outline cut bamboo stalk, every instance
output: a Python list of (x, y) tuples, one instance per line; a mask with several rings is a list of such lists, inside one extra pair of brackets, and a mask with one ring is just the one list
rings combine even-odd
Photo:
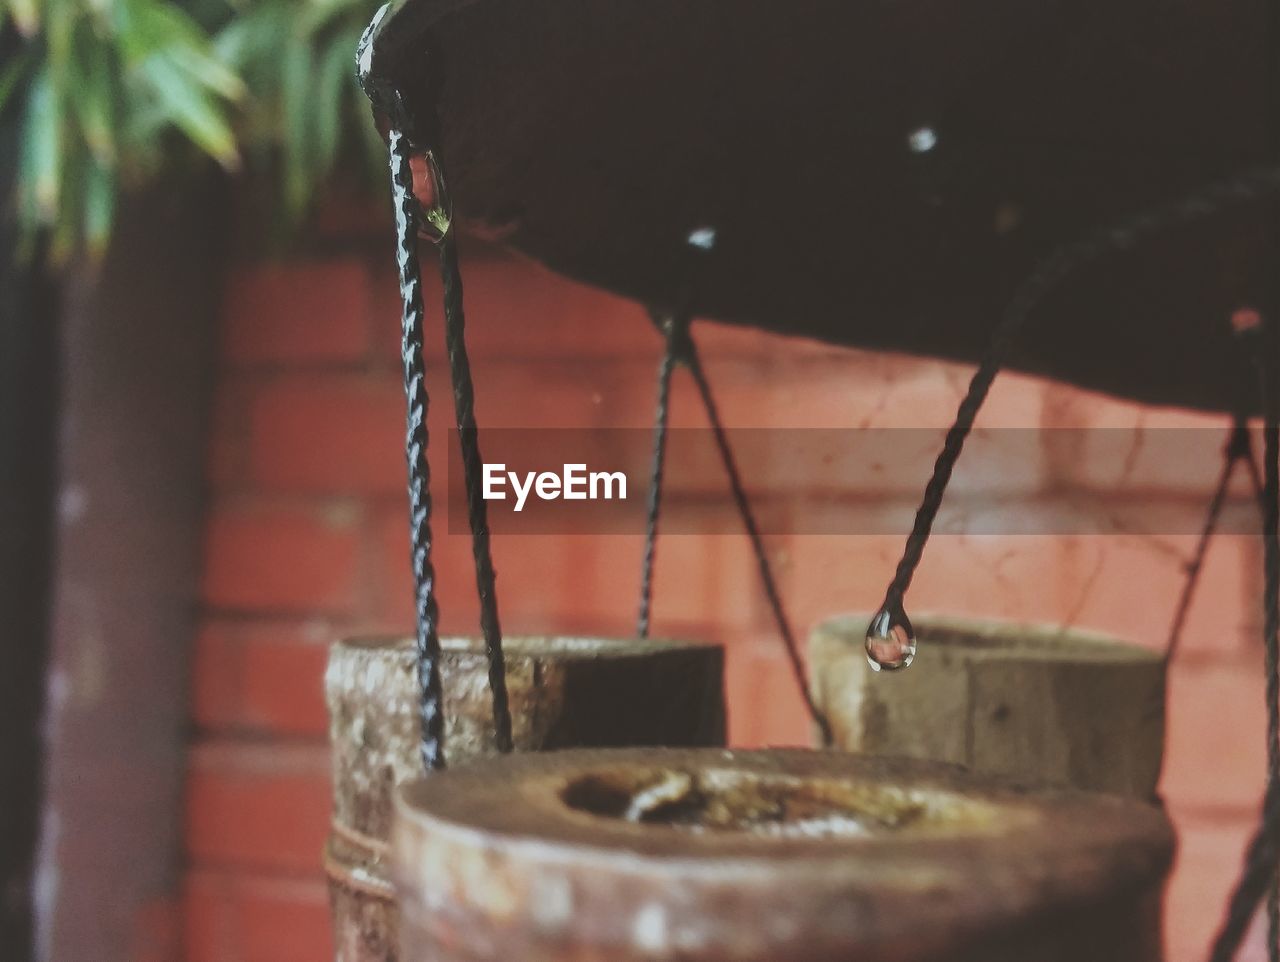
[(489, 760), (409, 784), (399, 791), (391, 857), (403, 922), (404, 962), (940, 962), (1157, 962), (1161, 954), (1160, 897), (1173, 852), (1172, 830), (1162, 810), (1135, 800), (1056, 789), (1029, 790), (941, 763), (856, 756), (840, 752), (629, 749), (563, 752)]
[[(345, 640), (333, 646), (325, 679), (333, 757), (334, 824), (324, 858), (330, 881), (336, 962), (394, 962), (398, 957), (396, 910), (386, 865), (394, 786), (423, 774), (419, 754), (419, 694), (412, 641), (404, 637)], [(719, 647), (701, 644), (558, 637), (514, 638), (505, 639), (508, 684), (517, 752), (529, 752), (580, 746), (674, 745), (699, 746), (724, 744), (723, 653)], [(496, 752), (486, 663), (480, 639), (443, 639), (447, 761), (452, 768)]]
[(1165, 665), (1161, 654), (1097, 634), (1055, 627), (924, 616), (914, 619), (919, 649), (911, 668), (893, 673), (872, 671), (863, 650), (867, 618), (839, 617), (817, 627), (810, 639), (811, 692), (832, 726), (837, 747), (857, 753), (898, 756), (958, 763), (978, 771), (1152, 800), (1161, 770), (1164, 737)]

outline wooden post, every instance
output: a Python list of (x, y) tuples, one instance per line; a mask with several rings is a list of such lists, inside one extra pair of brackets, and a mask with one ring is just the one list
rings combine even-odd
[(1028, 791), (944, 764), (820, 751), (629, 750), (564, 752), (487, 760), (410, 784), (398, 793), (391, 857), (403, 922), (403, 962), (906, 962), (1157, 962), (1161, 955), (1160, 896), (1174, 848), (1171, 827), (1161, 809), (1134, 800), (1051, 789)]
[(979, 771), (1149, 799), (1153, 799), (1161, 768), (1164, 735), (1165, 665), (1160, 654), (1093, 633), (1054, 627), (922, 616), (914, 620), (920, 649), (911, 668), (894, 673), (872, 672), (863, 651), (867, 618), (840, 617), (819, 625), (810, 640), (811, 691), (832, 725), (838, 747), (854, 752), (956, 762)]
[[(395, 962), (398, 945), (396, 911), (385, 861), (395, 785), (420, 776), (418, 694), (412, 640), (405, 638), (372, 638), (339, 642), (332, 647), (326, 681), (333, 759), (334, 817), (325, 861), (329, 876), (337, 962)], [(722, 745), (724, 738), (723, 651), (717, 646), (670, 642), (622, 641), (588, 638), (513, 638), (506, 639), (507, 674), (517, 752), (530, 752), (577, 746), (673, 745), (684, 746)], [(447, 761), (452, 768), (495, 753), (487, 668), (480, 639), (443, 639)]]

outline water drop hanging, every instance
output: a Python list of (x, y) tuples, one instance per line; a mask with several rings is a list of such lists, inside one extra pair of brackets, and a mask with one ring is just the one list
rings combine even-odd
[(413, 192), (420, 209), (418, 228), (419, 235), (435, 244), (439, 244), (450, 229), (452, 221), (452, 205), (440, 164), (433, 150), (414, 150), (410, 158), (410, 166), (413, 173)]
[(896, 671), (911, 666), (916, 650), (916, 640), (913, 628), (903, 609), (886, 606), (881, 609), (871, 621), (866, 635), (865, 648), (870, 667), (875, 671)]

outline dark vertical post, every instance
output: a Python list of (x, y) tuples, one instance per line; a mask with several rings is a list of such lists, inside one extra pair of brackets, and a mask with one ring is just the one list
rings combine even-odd
[[(0, 863), (0, 958), (22, 962), (33, 956), (32, 878), (43, 780), (41, 725), (47, 658), (55, 454), (56, 312), (48, 285), (35, 264), (19, 262), (17, 225), (2, 215), (11, 206), (0, 205), (0, 659)], [(20, 118), (12, 108), (0, 117), (0, 203), (12, 196)], [(4, 60), (5, 38), (0, 37), (0, 61)]]
[(206, 504), (205, 471), (228, 207), (222, 181), (189, 173), (124, 199), (110, 248), (102, 265), (72, 264), (62, 271), (59, 350), (58, 460), (47, 768), (39, 873), (49, 897), (38, 904), (40, 962), (131, 962), (149, 932), (144, 920), (174, 910), (182, 868), (182, 794), (189, 730), (189, 657), (196, 628)]

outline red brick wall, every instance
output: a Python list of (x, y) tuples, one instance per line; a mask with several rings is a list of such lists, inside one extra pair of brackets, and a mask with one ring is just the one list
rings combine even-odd
[[(411, 626), (403, 472), (397, 290), (388, 252), (244, 267), (236, 274), (227, 298), (216, 425), (208, 463), (213, 492), (192, 707), (194, 729), (187, 794), (186, 962), (315, 962), (328, 952), (328, 923), (319, 856), (329, 814), (321, 675), (328, 641), (349, 631)], [(1264, 719), (1258, 633), (1257, 540), (1226, 536), (1215, 543), (1171, 684), (1165, 791), (1183, 842), (1168, 904), (1170, 960), (1201, 956), (1236, 869), (1262, 786)], [(467, 261), (468, 307), (482, 426), (648, 426), (659, 341), (639, 307), (564, 282), (522, 261), (482, 256)], [(1152, 647), (1163, 643), (1192, 537), (990, 536), (954, 533), (934, 538), (911, 595), (912, 609), (1053, 621), (1107, 629)], [(861, 354), (706, 324), (697, 330), (728, 423), (740, 426), (937, 426), (948, 424), (967, 376), (958, 366)], [(732, 741), (739, 745), (805, 742), (807, 727), (763, 604), (744, 537), (683, 537), (665, 539), (659, 551), (654, 630), (721, 640), (728, 645)], [(553, 630), (628, 633), (633, 623), (641, 543), (638, 536), (496, 538), (504, 627), (510, 632)], [(902, 536), (776, 536), (768, 542), (798, 631), (831, 614), (875, 607), (901, 548)], [(1002, 378), (981, 421), (985, 427), (1216, 425), (1216, 419), (1159, 413), (1018, 377)], [(1031, 503), (1069, 488), (1099, 507), (1118, 495), (1202, 499), (1217, 465), (1198, 465), (1188, 490), (1152, 490), (1138, 444), (1126, 473), (1100, 472), (1046, 434), (1042, 457), (1016, 474), (1017, 496)], [(466, 537), (443, 534), (436, 550), (444, 631), (474, 632), (476, 619)], [(436, 451), (444, 443), (451, 412), (436, 333), (428, 357)], [(677, 376), (674, 423), (702, 423), (685, 379)], [(924, 479), (916, 476), (879, 480), (903, 506), (913, 505)], [(756, 496), (799, 504), (804, 490), (769, 490)], [(690, 481), (672, 476), (671, 497)]]

